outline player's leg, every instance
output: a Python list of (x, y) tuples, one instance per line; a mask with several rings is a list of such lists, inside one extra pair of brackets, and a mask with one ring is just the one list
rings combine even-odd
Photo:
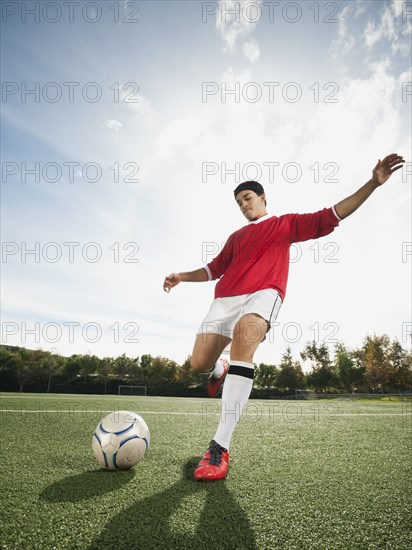
[(210, 481), (224, 478), (227, 474), (229, 458), (229, 447), (234, 429), (249, 398), (253, 383), (254, 373), (253, 356), (260, 343), (265, 339), (267, 331), (276, 318), (282, 303), (278, 292), (269, 288), (246, 296), (245, 302), (242, 306), (242, 314), (234, 328), (231, 349), (229, 370), (223, 388), (220, 422), (216, 433), (194, 474), (196, 480)]
[(226, 346), (230, 343), (231, 339), (221, 334), (213, 333), (199, 333), (196, 337), (191, 358), (191, 365), (194, 370), (198, 372), (209, 372), (214, 369), (215, 365)]
[(229, 366), (228, 362), (218, 360), (224, 350), (231, 341), (233, 329), (239, 315), (239, 304), (240, 302), (238, 297), (226, 297), (215, 299), (212, 303), (208, 312), (199, 328), (193, 350), (191, 362), (193, 369), (199, 372), (210, 372), (207, 384), (207, 392), (210, 397), (216, 397), (222, 386)]
[[(253, 383), (253, 355), (260, 342), (264, 339), (269, 323), (260, 316), (253, 314), (249, 314), (242, 317), (236, 325), (233, 334), (230, 367), (223, 388), (220, 422), (216, 433), (208, 448), (194, 473), (195, 480), (204, 481), (215, 481), (224, 478), (227, 474), (229, 459), (229, 448), (231, 436), (244, 407), (248, 400)], [(253, 337), (250, 330), (253, 329)]]
[(238, 322), (234, 331), (230, 357), (230, 364), (223, 389), (220, 422), (214, 440), (225, 449), (229, 449), (231, 439), (236, 425), (249, 398), (253, 386), (254, 372), (253, 356), (258, 346), (265, 338), (266, 333), (270, 326), (268, 321), (256, 314), (246, 314)]
[(197, 335), (192, 355), (191, 362), (192, 368), (198, 372), (202, 372), (209, 373), (207, 384), (207, 392), (209, 397), (216, 397), (222, 386), (228, 371), (229, 365), (228, 361), (218, 360), (226, 346), (230, 343), (231, 339), (221, 334), (209, 333), (201, 333)]
[(259, 345), (265, 338), (266, 334), (270, 327), (269, 321), (265, 319), (260, 315), (256, 313), (250, 313), (242, 316), (236, 325), (233, 336), (230, 357), (231, 362), (234, 361), (241, 361), (253, 363), (253, 357), (256, 350)]

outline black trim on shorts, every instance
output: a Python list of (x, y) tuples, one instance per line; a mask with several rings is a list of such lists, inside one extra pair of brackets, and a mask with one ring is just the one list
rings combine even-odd
[(273, 307), (269, 318), (269, 323), (271, 323), (272, 316), (277, 304), (278, 300), (280, 300), (282, 304), (282, 301), (280, 297), (279, 292), (278, 294)]
[(250, 368), (234, 364), (230, 364), (228, 372), (228, 374), (236, 375), (251, 379), (253, 380), (254, 378), (254, 368)]

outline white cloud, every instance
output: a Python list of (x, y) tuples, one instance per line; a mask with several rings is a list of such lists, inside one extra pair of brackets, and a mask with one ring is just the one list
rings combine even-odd
[[(264, 98), (256, 103), (250, 103), (245, 100), (240, 91), (240, 101), (235, 101), (234, 97), (228, 97), (225, 104), (219, 95), (202, 105), (202, 110), (193, 108), (188, 115), (172, 120), (158, 135), (158, 154), (163, 159), (176, 159), (176, 163), (181, 157), (199, 170), (204, 162), (214, 163), (220, 167), (224, 164), (229, 167), (243, 159), (243, 163), (254, 162), (265, 162), (281, 157), (293, 156), (297, 149), (297, 142), (301, 136), (303, 124), (298, 120), (293, 120), (284, 114), (284, 104), (268, 104)], [(251, 69), (238, 72), (231, 69), (224, 72), (221, 79), (230, 90), (234, 90), (236, 83), (241, 91), (246, 84), (254, 81)], [(275, 123), (268, 122), (268, 109), (270, 105), (270, 114)], [(252, 167), (248, 176), (242, 179), (253, 179)], [(215, 180), (220, 181), (221, 176), (220, 169)], [(295, 105), (295, 111), (299, 111), (299, 106)], [(208, 182), (215, 179), (210, 176)]]
[(389, 39), (393, 39), (394, 35), (394, 25), (393, 16), (390, 8), (385, 4), (380, 20), (377, 24), (374, 20), (369, 20), (364, 31), (363, 36), (366, 45), (369, 50), (378, 42), (384, 38)]
[(343, 56), (347, 53), (352, 50), (355, 44), (355, 35), (351, 33), (349, 29), (352, 27), (347, 21), (352, 16), (354, 9), (352, 3), (345, 6), (340, 14), (339, 18), (337, 38), (332, 43), (330, 49), (330, 54), (333, 60), (335, 60)]
[[(347, 193), (366, 181), (378, 157), (397, 150), (402, 152), (401, 127), (402, 118), (398, 109), (399, 82), (391, 73), (390, 59), (386, 58), (378, 62), (369, 61), (365, 78), (352, 79), (348, 78), (341, 83), (338, 104), (317, 103), (311, 110), (302, 109), (302, 117), (297, 105), (290, 117), (282, 117), (276, 113), (274, 105), (269, 105), (264, 101), (251, 105), (243, 102), (223, 104), (219, 101), (203, 105), (202, 110), (192, 111), (189, 116), (175, 119), (166, 126), (159, 136), (158, 151), (162, 158), (185, 164), (187, 169), (192, 171), (195, 179), (199, 180), (202, 163), (207, 162), (216, 167), (217, 173), (207, 176), (207, 183), (211, 186), (216, 182), (230, 187), (234, 181), (234, 175), (228, 175), (227, 182), (223, 181), (224, 166), (232, 170), (236, 162), (240, 163), (242, 177), (242, 167), (247, 163), (255, 162), (263, 169), (260, 178), (251, 172), (239, 179), (259, 179), (268, 185), (270, 204), (276, 204), (275, 211), (280, 212), (293, 208), (297, 211), (307, 211), (343, 197)], [(268, 182), (269, 169), (262, 164), (269, 161), (279, 161), (282, 167), (287, 162), (296, 162), (303, 168), (302, 186), (298, 195), (293, 185), (283, 186), (281, 195), (275, 192), (278, 185), (285, 185), (281, 167), (275, 170), (275, 182)], [(229, 70), (222, 77), (232, 88), (235, 81), (242, 83), (254, 80), (251, 70), (240, 73)], [(339, 180), (338, 184), (331, 183), (312, 187), (314, 162), (319, 164), (321, 182), (328, 175)], [(190, 209), (191, 197), (187, 197), (188, 202), (184, 210)], [(334, 163), (338, 170), (336, 175), (332, 175)], [(236, 224), (236, 211), (233, 215), (233, 224)], [(336, 196), (336, 190), (340, 192), (342, 197)]]
[(253, 63), (259, 59), (260, 55), (260, 51), (259, 47), (256, 43), (252, 41), (253, 42), (244, 42), (243, 47), (243, 52), (246, 58), (250, 60), (252, 64)]
[(159, 156), (163, 159), (170, 159), (178, 148), (185, 148), (190, 156), (190, 149), (191, 143), (194, 147), (201, 133), (206, 131), (208, 127), (207, 120), (195, 117), (187, 117), (189, 118), (176, 119), (169, 123), (163, 131), (158, 135), (158, 148)]
[(136, 87), (135, 83), (131, 83), (129, 87), (126, 83), (121, 85), (121, 94), (120, 94), (122, 103), (130, 108), (138, 116), (132, 117), (133, 122), (139, 121), (140, 122), (142, 118), (147, 122), (152, 123), (157, 119), (158, 114), (151, 101), (146, 96), (142, 95)]
[[(216, 28), (223, 40), (224, 44), (223, 50), (227, 52), (232, 52), (236, 51), (238, 41), (248, 38), (251, 35), (259, 21), (262, 12), (261, 5), (263, 0), (258, 0), (254, 2), (247, 0), (220, 0), (219, 7), (216, 17)], [(259, 46), (255, 43), (250, 41), (244, 43), (242, 49), (245, 56), (253, 63), (259, 58)]]
[(369, 19), (363, 33), (363, 37), (366, 47), (370, 50), (378, 43), (382, 41), (387, 41), (390, 46), (392, 54), (409, 55), (410, 51), (412, 25), (410, 21), (404, 21), (402, 9), (399, 5), (403, 3), (392, 2), (390, 5), (385, 4), (379, 15), (378, 21)]
[(308, 143), (314, 154), (316, 150), (326, 150), (328, 157), (333, 158), (338, 152), (343, 166), (352, 166), (351, 158), (368, 158), (381, 152), (385, 153), (388, 145), (392, 146), (398, 142), (400, 130), (400, 115), (395, 107), (396, 100), (397, 80), (390, 72), (390, 63), (387, 58), (378, 62), (370, 62), (367, 68), (369, 74), (365, 78), (347, 79), (341, 84), (339, 92), (339, 103), (333, 106), (333, 117), (330, 118), (330, 105), (321, 105), (313, 114), (309, 124), (315, 138)]
[(117, 133), (123, 125), (122, 123), (114, 119), (106, 119), (103, 124), (103, 126), (109, 129), (114, 129)]
[(391, 5), (393, 12), (395, 15), (396, 16), (401, 16), (404, 8), (405, 2), (402, 0), (392, 0), (392, 4)]
[[(394, 0), (390, 3), (384, 2), (380, 3), (382, 7), (377, 16), (373, 9), (378, 3), (355, 2), (349, 3), (344, 7), (340, 15), (336, 39), (332, 42), (330, 50), (331, 58), (335, 61), (340, 60), (348, 53), (364, 46), (369, 53), (374, 53), (374, 48), (380, 43), (389, 44), (391, 55), (409, 56), (412, 30), (412, 23), (410, 19), (404, 17), (402, 5), (405, 3)], [(365, 23), (363, 15), (371, 13)], [(359, 43), (357, 36), (361, 36), (361, 42)]]
[(237, 42), (239, 38), (244, 38), (250, 35), (256, 25), (252, 18), (246, 13), (246, 18), (244, 12), (246, 5), (251, 3), (246, 0), (220, 0), (216, 20), (216, 28), (220, 33), (223, 40), (228, 51), (234, 51)]

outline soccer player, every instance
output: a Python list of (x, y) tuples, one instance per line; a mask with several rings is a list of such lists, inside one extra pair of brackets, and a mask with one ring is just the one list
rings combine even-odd
[[(404, 159), (397, 154), (390, 154), (376, 164), (370, 180), (353, 194), (334, 205), (314, 213), (302, 214), (286, 214), (279, 217), (267, 214), (265, 193), (261, 184), (255, 181), (242, 182), (234, 191), (235, 200), (249, 223), (229, 236), (221, 252), (206, 266), (191, 272), (172, 273), (165, 278), (163, 288), (167, 293), (180, 282), (198, 282), (220, 279), (215, 288), (215, 298), (197, 333), (191, 358), (191, 366), (195, 371), (209, 373), (208, 384), (208, 396), (215, 397), (223, 384), (220, 421), (215, 435), (193, 474), (196, 480), (212, 481), (224, 478), (228, 471), (230, 441), (235, 427), (249, 398), (253, 383), (254, 373), (253, 355), (275, 320), (285, 297), (289, 264), (289, 250), (292, 243), (318, 238), (330, 234), (340, 222), (351, 214), (370, 196), (372, 192), (387, 181), (391, 174), (402, 167)], [(223, 350), (231, 342), (229, 368), (218, 360)]]

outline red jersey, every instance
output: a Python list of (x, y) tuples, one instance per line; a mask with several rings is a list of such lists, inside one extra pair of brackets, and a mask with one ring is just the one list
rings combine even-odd
[(283, 302), (285, 296), (289, 269), (289, 252), (291, 244), (321, 237), (330, 234), (339, 223), (340, 219), (332, 206), (314, 213), (302, 214), (286, 214), (279, 217), (266, 215), (255, 221), (251, 221), (245, 226), (231, 234), (222, 250), (205, 268), (208, 274), (209, 280), (220, 279), (215, 288), (215, 298), (241, 295), (271, 288), (278, 291)]

